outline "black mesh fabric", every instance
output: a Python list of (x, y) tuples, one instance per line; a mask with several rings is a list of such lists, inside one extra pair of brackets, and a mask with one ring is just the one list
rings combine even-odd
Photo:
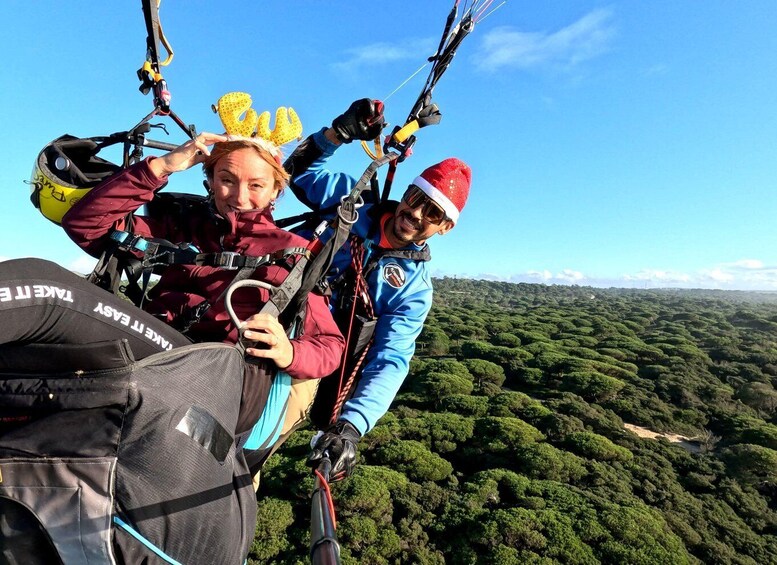
[[(219, 344), (196, 344), (151, 356), (136, 364), (133, 370), (128, 409), (119, 449), (115, 490), (118, 515), (166, 554), (182, 563), (242, 563), (246, 556), (255, 530), (256, 500), (242, 450), (236, 450), (233, 440), (223, 463), (196, 438), (178, 429), (192, 406), (210, 415), (219, 428), (234, 433), (238, 418), (242, 386), (243, 357), (233, 346)], [(219, 435), (221, 430), (214, 428), (213, 433)]]

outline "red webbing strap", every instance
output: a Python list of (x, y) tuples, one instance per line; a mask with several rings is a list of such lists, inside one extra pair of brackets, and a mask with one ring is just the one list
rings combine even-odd
[[(352, 259), (351, 266), (354, 272), (354, 291), (346, 340), (345, 352), (349, 350), (357, 303), (361, 299), (368, 319), (373, 317), (373, 308), (372, 301), (369, 295), (366, 281), (363, 276), (363, 264), (364, 248), (362, 240), (354, 235), (350, 236), (350, 247)], [(346, 359), (341, 363), (338, 387), (338, 395), (330, 419), (330, 425), (335, 423), (350, 392), (357, 374), (371, 345), (371, 341), (364, 349), (351, 372), (345, 381)]]

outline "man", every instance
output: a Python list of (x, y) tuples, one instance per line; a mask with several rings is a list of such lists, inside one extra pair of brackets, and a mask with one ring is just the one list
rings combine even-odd
[[(317, 440), (307, 462), (315, 467), (326, 451), (332, 463), (331, 480), (341, 480), (352, 473), (356, 458), (356, 443), (387, 411), (407, 374), (417, 338), (432, 304), (432, 282), (427, 262), (430, 257), (427, 240), (436, 234), (445, 235), (455, 226), (470, 190), (471, 172), (466, 163), (451, 157), (428, 168), (412, 182), (398, 203), (366, 204), (359, 211), (359, 218), (352, 228), (350, 245), (345, 245), (335, 256), (328, 280), (332, 291), (332, 307), (343, 331), (351, 333), (351, 341), (365, 341), (355, 335), (354, 326), (374, 324), (372, 343), (363, 362), (360, 379), (351, 397), (342, 407), (339, 417)], [(327, 171), (324, 167), (326, 161), (340, 146), (356, 139), (369, 140), (379, 136), (383, 127), (382, 102), (362, 99), (355, 102), (327, 128), (313, 134), (300, 144), (284, 165), (291, 176), (290, 186), (299, 200), (314, 210), (326, 210), (350, 192), (356, 181), (348, 175)], [(335, 404), (335, 415), (340, 406)]]

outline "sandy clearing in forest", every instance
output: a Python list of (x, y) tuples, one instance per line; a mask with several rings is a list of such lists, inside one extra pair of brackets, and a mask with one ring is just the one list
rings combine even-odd
[(682, 447), (689, 451), (696, 453), (701, 451), (699, 443), (690, 438), (676, 434), (655, 432), (646, 428), (638, 426), (632, 424), (624, 423), (624, 428), (643, 438), (656, 439), (662, 437), (673, 443), (678, 443)]

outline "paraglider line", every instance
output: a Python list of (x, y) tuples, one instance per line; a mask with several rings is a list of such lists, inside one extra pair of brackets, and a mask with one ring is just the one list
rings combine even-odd
[(398, 91), (406, 84), (415, 76), (429, 64), (428, 60), (412, 74), (403, 82), (397, 87), (387, 96), (383, 100), (384, 102), (390, 98), (394, 94)]
[(500, 4), (495, 7), (489, 12), (483, 16), (477, 18), (476, 23), (479, 23), (484, 20), (500, 8), (505, 4), (506, 4), (507, 0), (503, 0)]

